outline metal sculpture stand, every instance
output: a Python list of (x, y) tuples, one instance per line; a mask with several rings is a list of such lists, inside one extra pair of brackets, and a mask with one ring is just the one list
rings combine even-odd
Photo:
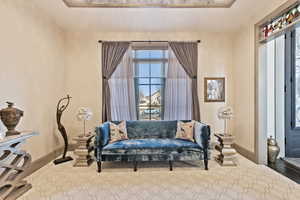
[[(71, 97), (68, 94), (67, 97), (60, 99), (57, 105), (57, 115), (56, 113), (58, 129), (60, 132), (64, 140), (64, 150), (62, 158), (61, 158), (54, 160), (54, 163), (55, 165), (63, 163), (69, 161), (73, 160), (73, 158), (69, 156), (66, 157), (66, 155), (68, 148), (68, 137), (66, 131), (64, 127), (61, 123), (61, 118), (63, 113), (66, 109), (68, 106), (70, 102)], [(65, 104), (62, 103), (65, 101), (67, 101), (67, 103)]]
[(2, 141), (0, 143), (0, 166), (1, 170), (0, 175), (0, 200), (15, 200), (23, 194), (32, 188), (32, 185), (23, 179), (28, 169), (31, 164), (31, 155), (28, 153), (20, 149), (20, 147), (25, 141), (27, 139), (38, 134), (36, 133), (26, 132), (28, 133), (22, 133), (17, 136), (11, 136), (7, 137)]

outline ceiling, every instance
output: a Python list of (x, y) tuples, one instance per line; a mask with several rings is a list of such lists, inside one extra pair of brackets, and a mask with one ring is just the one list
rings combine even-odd
[(111, 32), (189, 32), (204, 31), (231, 32), (237, 30), (243, 23), (247, 23), (251, 18), (261, 12), (267, 6), (274, 3), (282, 2), (285, 0), (238, 0), (233, 4), (231, 8), (68, 8), (62, 0), (32, 0), (43, 12), (51, 16), (57, 24), (65, 30), (70, 31), (88, 31)]

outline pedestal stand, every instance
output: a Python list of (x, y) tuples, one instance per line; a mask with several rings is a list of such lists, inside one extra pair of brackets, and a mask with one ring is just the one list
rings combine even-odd
[(219, 134), (215, 134), (215, 135), (218, 139), (219, 143), (220, 144), (216, 145), (215, 149), (221, 153), (216, 157), (216, 161), (220, 163), (223, 166), (237, 166), (237, 155), (236, 151), (232, 146), (234, 142), (234, 136), (230, 135)]
[(77, 148), (75, 149), (74, 154), (76, 155), (76, 159), (74, 165), (72, 166), (77, 167), (88, 167), (92, 162), (93, 161), (91, 156), (90, 153), (93, 149), (93, 146), (91, 145), (92, 137), (93, 139), (94, 135), (89, 135), (85, 136), (81, 135), (82, 136), (78, 136), (73, 140), (77, 141)]

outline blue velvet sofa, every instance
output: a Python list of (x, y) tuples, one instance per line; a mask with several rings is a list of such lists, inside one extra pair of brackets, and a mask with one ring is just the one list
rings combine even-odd
[[(208, 170), (208, 162), (210, 155), (209, 149), (210, 133), (210, 126), (197, 122), (195, 123), (194, 136), (195, 142), (179, 139), (175, 139), (177, 128), (177, 121), (126, 121), (127, 132), (129, 140), (124, 140), (109, 144), (110, 136), (110, 127), (108, 121), (95, 129), (96, 134), (95, 141), (95, 156), (98, 166), (98, 172), (101, 172), (101, 163), (105, 161), (132, 161), (134, 164), (134, 171), (137, 171), (137, 163), (143, 161), (169, 161), (170, 166), (170, 170), (172, 170), (172, 161), (179, 161), (204, 160), (205, 170)], [(120, 122), (116, 121), (111, 123), (119, 124)]]

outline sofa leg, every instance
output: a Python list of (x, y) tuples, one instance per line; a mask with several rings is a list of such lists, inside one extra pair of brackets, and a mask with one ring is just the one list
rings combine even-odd
[(102, 166), (101, 161), (98, 161), (97, 163), (97, 167), (98, 167), (97, 171), (99, 174), (102, 170), (102, 168), (101, 164)]
[(206, 148), (204, 151), (204, 162), (205, 170), (208, 170), (208, 151)]
[(138, 171), (137, 170), (137, 161), (134, 161), (134, 172)]
[(205, 170), (208, 170), (208, 160), (206, 159), (204, 160)]
[(173, 171), (173, 163), (170, 159), (169, 162), (170, 171)]

